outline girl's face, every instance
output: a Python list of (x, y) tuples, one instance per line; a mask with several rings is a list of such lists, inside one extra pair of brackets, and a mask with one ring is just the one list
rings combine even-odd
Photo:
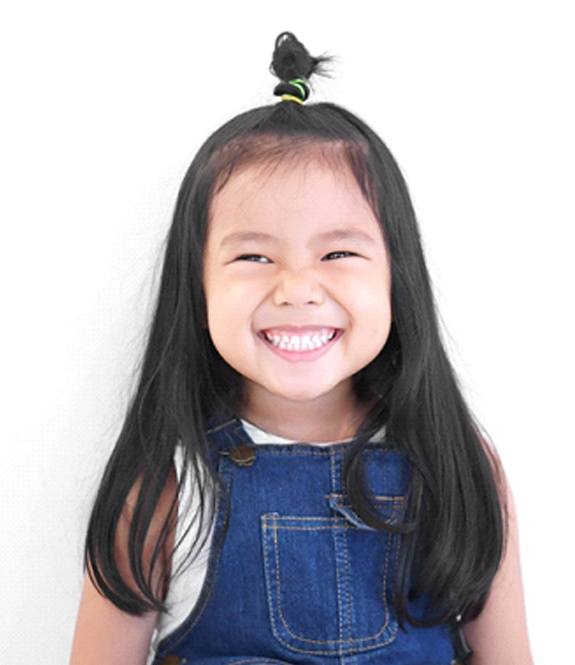
[[(234, 175), (212, 201), (204, 265), (204, 279), (209, 333), (216, 348), (225, 361), (246, 378), (246, 393), (253, 412), (266, 408), (295, 417), (314, 407), (326, 414), (353, 404), (351, 377), (376, 357), (385, 345), (391, 325), (390, 288), (390, 267), (380, 227), (351, 173), (334, 171), (318, 163), (278, 168), (269, 176), (251, 167)], [(344, 333), (314, 360), (287, 359), (276, 353), (261, 336), (261, 330), (291, 326), (338, 328)]]

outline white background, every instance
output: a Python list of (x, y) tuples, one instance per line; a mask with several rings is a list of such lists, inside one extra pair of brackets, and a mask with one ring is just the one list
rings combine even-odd
[(291, 29), (313, 54), (336, 54), (333, 79), (315, 78), (312, 101), (334, 101), (354, 111), (377, 131), (397, 158), (413, 198), (449, 348), (471, 406), (497, 446), (510, 480), (518, 510), (522, 564), (531, 642), (535, 663), (563, 662), (572, 651), (573, 559), (573, 338), (574, 234), (573, 171), (575, 106), (573, 100), (574, 27), (568, 2), (356, 2), (224, 3), (98, 1), (91, 2), (16, 2), (0, 16), (1, 102), (1, 265), (4, 409), (0, 498), (2, 507), (0, 660), (13, 664), (67, 663), (79, 598), (84, 530), (97, 480), (121, 426), (134, 361), (142, 345), (159, 264), (160, 246), (169, 225), (176, 194), (187, 166), (206, 136), (238, 112), (278, 100), (271, 94), (277, 80), (268, 72), (275, 36)]

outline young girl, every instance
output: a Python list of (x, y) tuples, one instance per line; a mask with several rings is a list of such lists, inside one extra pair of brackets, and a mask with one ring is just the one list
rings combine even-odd
[(168, 239), (156, 308), (135, 394), (95, 499), (85, 544), (85, 577), (70, 665), (282, 664), (385, 665), (530, 665), (513, 500), (498, 458), (466, 404), (443, 345), (416, 219), (403, 177), (385, 144), (363, 121), (340, 105), (308, 102), (311, 79), (331, 57), (312, 57), (291, 32), (277, 37), (271, 69), (281, 80), (274, 90), (280, 101), (242, 113), (222, 126), (201, 147), (182, 182)]

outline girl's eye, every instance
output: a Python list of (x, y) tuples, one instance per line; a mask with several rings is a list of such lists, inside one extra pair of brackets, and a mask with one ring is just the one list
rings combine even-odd
[(234, 260), (236, 261), (248, 259), (254, 257), (266, 258), (261, 256), (263, 255), (250, 254), (252, 255), (247, 254), (249, 255), (243, 255), (239, 256)]
[[(245, 254), (236, 258), (235, 260), (241, 260), (248, 259), (253, 257), (266, 258), (261, 255), (253, 254)], [(358, 256), (355, 253), (347, 251), (334, 251), (325, 256), (331, 256), (335, 254), (355, 256)]]
[(334, 251), (336, 252), (332, 252), (327, 255), (328, 256), (335, 254), (346, 254), (352, 256), (358, 256), (355, 253), (347, 251)]

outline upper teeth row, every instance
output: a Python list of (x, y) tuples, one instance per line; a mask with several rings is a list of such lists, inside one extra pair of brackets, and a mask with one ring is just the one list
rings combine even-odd
[(316, 349), (324, 345), (335, 336), (336, 330), (313, 335), (305, 334), (300, 336), (296, 335), (291, 336), (274, 334), (271, 335), (264, 331), (264, 334), (271, 343), (279, 348), (299, 351)]

